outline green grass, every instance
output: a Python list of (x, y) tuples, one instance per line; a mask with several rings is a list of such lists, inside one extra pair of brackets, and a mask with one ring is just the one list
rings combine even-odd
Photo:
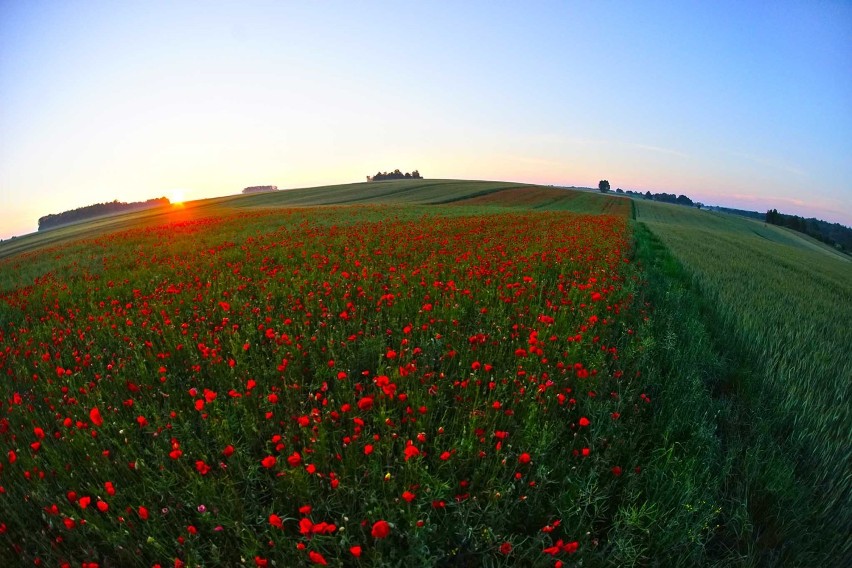
[[(728, 408), (725, 422), (717, 424), (723, 452), (734, 458), (721, 501), (745, 504), (746, 517), (739, 511), (738, 548), (750, 561), (770, 565), (776, 563), (810, 564), (852, 555), (848, 529), (852, 524), (849, 465), (852, 428), (852, 262), (831, 250), (783, 229), (732, 216), (636, 200), (636, 217), (668, 251), (689, 280), (685, 286), (696, 291), (704, 324), (724, 368), (709, 374), (705, 383), (709, 394)], [(690, 332), (675, 338), (677, 345), (688, 345), (693, 339)], [(693, 365), (679, 366), (687, 374)]]

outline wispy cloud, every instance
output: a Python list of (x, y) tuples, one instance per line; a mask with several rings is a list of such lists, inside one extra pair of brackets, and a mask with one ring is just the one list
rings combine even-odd
[(689, 154), (673, 149), (653, 145), (628, 142), (618, 140), (579, 138), (564, 138), (563, 141), (570, 144), (585, 146), (620, 146), (640, 149), (642, 150), (685, 158), (690, 158)]
[(509, 156), (508, 158), (521, 163), (537, 165), (544, 166), (563, 167), (565, 166), (565, 162), (540, 158), (536, 158), (525, 156)]
[(782, 162), (773, 159), (744, 153), (734, 152), (729, 152), (730, 155), (746, 159), (759, 165), (799, 176), (804, 176), (808, 173), (796, 165)]
[(773, 202), (779, 202), (799, 206), (814, 206), (814, 204), (806, 202), (800, 199), (776, 196), (768, 197), (764, 195), (743, 194), (737, 193), (722, 194), (742, 201), (753, 202), (765, 202), (770, 200)]
[(633, 143), (624, 143), (625, 145), (636, 148), (653, 152), (676, 156), (683, 158), (689, 158), (688, 154), (676, 150), (650, 145), (641, 144)]

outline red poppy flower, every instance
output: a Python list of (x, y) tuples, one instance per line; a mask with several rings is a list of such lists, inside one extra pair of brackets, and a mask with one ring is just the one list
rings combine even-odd
[(404, 453), (404, 458), (406, 462), (411, 458), (420, 455), (420, 452), (418, 448), (412, 445), (410, 445), (405, 448)]
[(309, 558), (312, 563), (320, 565), (329, 565), (323, 555), (317, 552), (313, 551), (309, 551)]
[(574, 542), (565, 543), (562, 548), (563, 552), (570, 554), (574, 554), (579, 548), (579, 543), (576, 541), (572, 541)]
[(271, 514), (269, 517), (269, 521), (272, 526), (278, 528), (283, 528), (283, 521), (279, 516), (275, 514)]
[(390, 524), (383, 520), (379, 520), (373, 524), (371, 531), (371, 535), (376, 539), (383, 539), (390, 535)]
[(93, 407), (89, 413), (89, 417), (93, 424), (99, 427), (103, 424), (103, 419), (99, 410), (97, 407)]
[(272, 468), (277, 463), (277, 459), (273, 456), (266, 456), (261, 462), (262, 466), (266, 468)]

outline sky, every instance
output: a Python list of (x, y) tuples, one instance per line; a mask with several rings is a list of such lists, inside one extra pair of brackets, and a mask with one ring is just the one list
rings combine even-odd
[(362, 181), (378, 171), (418, 169), (425, 178), (483, 179), (594, 187), (604, 178), (615, 188), (684, 194), (699, 202), (762, 211), (770, 209), (852, 225), (852, 3), (845, 1), (672, 1), (302, 2), (0, 0), (0, 238), (34, 232), (41, 216), (104, 201), (138, 201), (160, 196), (187, 200), (235, 194), (252, 184), (293, 188)]

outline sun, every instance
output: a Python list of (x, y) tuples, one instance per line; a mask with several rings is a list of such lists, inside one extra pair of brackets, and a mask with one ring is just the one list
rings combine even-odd
[(181, 189), (175, 189), (171, 191), (170, 202), (174, 205), (179, 205), (183, 204), (184, 200), (184, 191)]

